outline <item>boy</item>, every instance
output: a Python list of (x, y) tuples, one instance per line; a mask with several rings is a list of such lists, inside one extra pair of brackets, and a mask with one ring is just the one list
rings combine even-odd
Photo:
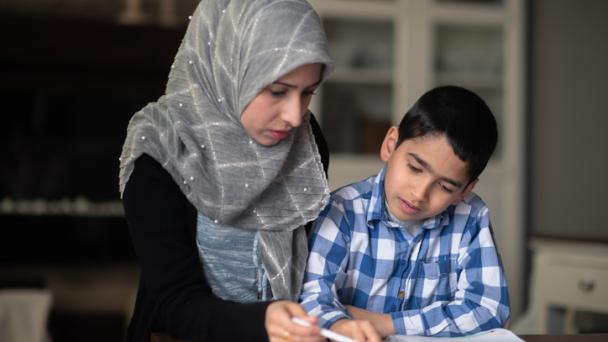
[(497, 140), (496, 122), (489, 108), (479, 96), (463, 88), (452, 86), (445, 86), (430, 90), (420, 98), (403, 118), (398, 128), (393, 126), (388, 131), (381, 146), (380, 157), (387, 164), (377, 175), (342, 188), (332, 194), (330, 202), (315, 222), (310, 242), (310, 252), (303, 290), (300, 299), (305, 310), (318, 317), (322, 326), (351, 337), (362, 338), (376, 335), (369, 328), (369, 322), (382, 337), (394, 334), (413, 335), (458, 336), (504, 326), (510, 316), (507, 286), (497, 250), (495, 246), (487, 206), (472, 191), (495, 148)]

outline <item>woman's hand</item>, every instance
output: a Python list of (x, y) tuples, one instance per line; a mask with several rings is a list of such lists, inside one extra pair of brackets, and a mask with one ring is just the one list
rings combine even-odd
[[(287, 341), (302, 342), (320, 342), (325, 340), (320, 334), (320, 329), (317, 325), (317, 321), (316, 317), (308, 316), (301, 306), (294, 302), (283, 300), (271, 303), (266, 309), (265, 326), (270, 342), (283, 342)], [(310, 323), (310, 327), (305, 327), (291, 321), (294, 316), (302, 319)]]
[(380, 336), (373, 325), (368, 321), (362, 320), (340, 319), (331, 326), (331, 330), (342, 335), (350, 337), (355, 340), (361, 342), (380, 342), (381, 340)]

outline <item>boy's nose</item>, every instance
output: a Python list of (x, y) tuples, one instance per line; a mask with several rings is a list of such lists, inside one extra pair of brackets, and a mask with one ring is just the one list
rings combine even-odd
[(415, 201), (419, 202), (423, 202), (427, 199), (430, 187), (430, 184), (427, 182), (421, 182), (412, 188), (412, 194), (414, 198)]

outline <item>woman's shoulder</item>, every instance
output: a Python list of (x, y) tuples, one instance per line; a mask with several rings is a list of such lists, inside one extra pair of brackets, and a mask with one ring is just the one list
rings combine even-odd
[(134, 170), (132, 175), (138, 176), (143, 175), (154, 175), (159, 176), (170, 177), (170, 175), (162, 166), (159, 162), (149, 155), (144, 153), (135, 160), (134, 165)]
[(310, 123), (311, 127), (314, 137), (321, 159), (326, 176), (328, 175), (329, 161), (329, 149), (326, 141), (323, 134), (320, 126), (314, 115), (311, 112), (310, 119)]
[(151, 156), (144, 153), (135, 159), (133, 170), (126, 185), (128, 187), (131, 182), (139, 185), (139, 187), (152, 187), (157, 189), (172, 190), (177, 190), (181, 193), (177, 185), (168, 171), (155, 159)]
[(189, 210), (194, 208), (183, 194), (169, 172), (156, 160), (147, 154), (143, 154), (135, 160), (133, 170), (125, 186), (125, 190), (123, 194), (123, 202), (125, 205), (138, 206), (152, 206), (157, 202), (166, 206), (178, 206), (182, 208), (186, 207)]

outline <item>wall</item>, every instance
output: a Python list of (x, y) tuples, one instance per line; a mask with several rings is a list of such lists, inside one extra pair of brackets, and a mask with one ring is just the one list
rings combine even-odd
[(530, 198), (529, 227), (531, 235), (608, 241), (608, 228), (605, 214), (608, 208), (605, 198), (608, 194), (608, 133), (607, 89), (608, 71), (608, 2), (600, 0), (540, 0), (531, 2), (532, 15), (530, 28), (531, 38), (531, 86), (530, 171), (529, 190)]

